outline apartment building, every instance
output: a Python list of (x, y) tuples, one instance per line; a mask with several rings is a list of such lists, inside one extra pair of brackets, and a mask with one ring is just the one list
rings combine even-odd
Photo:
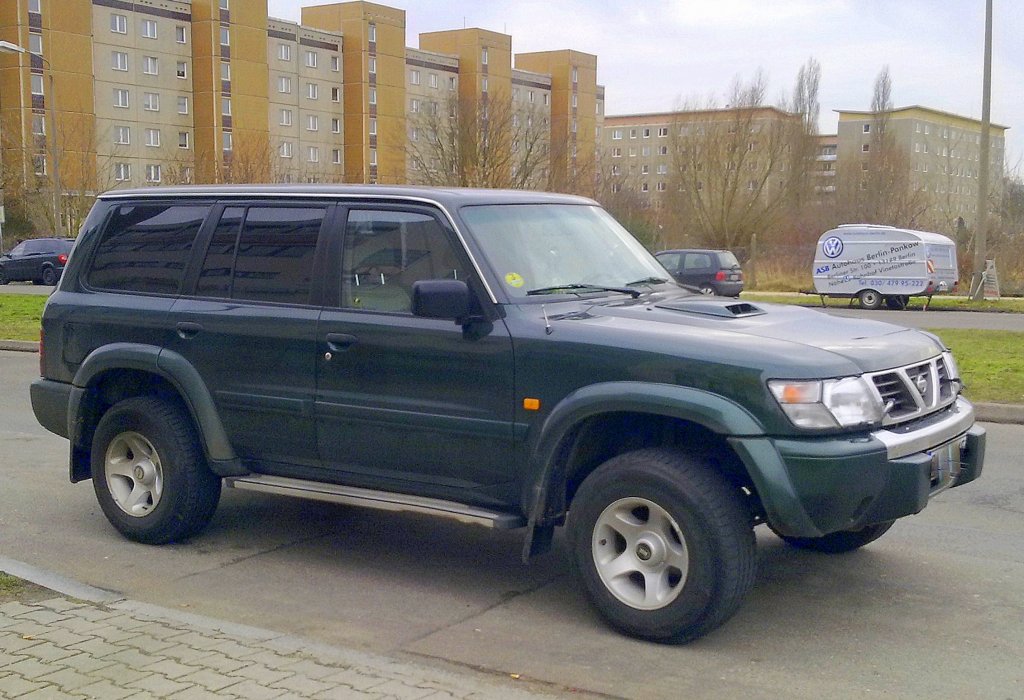
[(836, 166), (838, 155), (838, 134), (828, 134), (816, 137), (816, 146), (815, 161), (812, 174), (814, 192), (821, 200), (834, 196), (836, 191)]
[(267, 0), (4, 0), (0, 5), (0, 38), (25, 52), (0, 54), (0, 151), (6, 173), (17, 172), (26, 191), (52, 186), (58, 175), (64, 210), (104, 189), (144, 185), (240, 181), (405, 183), (426, 181), (421, 164), (415, 173), (409, 144), (422, 137), (423, 114), (451, 111), (453, 102), (477, 111), (493, 130), (501, 113), (507, 116), (507, 127), (494, 139), (520, 154), (497, 164), (514, 184), (527, 166), (526, 153), (543, 152), (543, 163), (529, 163), (533, 186), (569, 190), (592, 190), (605, 91), (597, 82), (597, 57), (570, 49), (513, 55), (511, 36), (475, 27), (421, 34), (417, 49), (405, 46), (406, 11), (362, 0), (302, 7), (300, 23), (267, 17)]
[(663, 194), (688, 188), (703, 191), (705, 186), (727, 178), (737, 180), (740, 190), (758, 195), (769, 189), (787, 186), (783, 181), (791, 164), (788, 160), (787, 138), (791, 138), (792, 129), (799, 127), (799, 116), (773, 107), (680, 111), (623, 115), (609, 115), (604, 118), (600, 146), (602, 176), (612, 194), (628, 189), (638, 195), (643, 206), (661, 207)]
[[(909, 174), (912, 187), (924, 195), (926, 205), (933, 214), (950, 221), (961, 218), (969, 225), (976, 220), (980, 161), (981, 121), (974, 119), (918, 105), (894, 109), (883, 115), (868, 111), (837, 110), (839, 117), (837, 152), (841, 173), (839, 186), (845, 189), (859, 187), (862, 180), (869, 177), (872, 147), (877, 148), (877, 130), (882, 124)], [(1006, 132), (1007, 127), (992, 123), (990, 134), (990, 186), (994, 199), (1001, 195)]]

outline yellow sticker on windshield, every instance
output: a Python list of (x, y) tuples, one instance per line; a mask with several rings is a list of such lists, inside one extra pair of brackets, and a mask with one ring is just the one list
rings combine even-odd
[(522, 276), (514, 272), (510, 272), (505, 275), (505, 283), (514, 288), (518, 288), (523, 286), (524, 280)]

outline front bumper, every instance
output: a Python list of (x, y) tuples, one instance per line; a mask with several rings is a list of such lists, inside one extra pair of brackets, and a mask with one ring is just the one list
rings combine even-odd
[(973, 406), (962, 397), (947, 409), (905, 426), (854, 436), (797, 439), (737, 438), (729, 440), (747, 466), (771, 527), (782, 534), (799, 537), (818, 537), (837, 531), (857, 529), (921, 512), (930, 498), (943, 490), (973, 481), (982, 472), (986, 432), (974, 423)]

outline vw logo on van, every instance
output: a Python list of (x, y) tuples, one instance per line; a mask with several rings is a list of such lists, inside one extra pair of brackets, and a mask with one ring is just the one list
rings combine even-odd
[(839, 237), (833, 236), (822, 242), (822, 250), (825, 256), (829, 258), (835, 258), (842, 254), (844, 246), (842, 241)]

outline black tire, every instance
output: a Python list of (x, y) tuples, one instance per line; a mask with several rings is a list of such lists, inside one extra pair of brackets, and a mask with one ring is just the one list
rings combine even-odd
[(875, 290), (869, 289), (858, 292), (858, 299), (861, 307), (868, 310), (876, 310), (880, 308), (882, 303), (882, 295)]
[(702, 284), (699, 289), (700, 293), (704, 295), (715, 295), (716, 293), (713, 287), (709, 284)]
[(162, 544), (186, 539), (202, 530), (211, 519), (219, 501), (221, 482), (208, 468), (193, 424), (185, 410), (176, 404), (153, 397), (135, 397), (116, 403), (100, 419), (93, 439), (91, 457), (93, 485), (100, 505), (110, 523), (128, 539), (148, 544)]
[(4, 270), (0, 270), (0, 286), (9, 284), (10, 280), (7, 274)]
[(815, 538), (804, 538), (779, 535), (785, 542), (795, 547), (830, 554), (844, 553), (856, 550), (876, 540), (886, 533), (893, 526), (893, 521), (870, 525), (858, 530), (842, 531)]
[[(736, 612), (753, 586), (757, 551), (750, 516), (737, 491), (711, 468), (678, 451), (651, 447), (627, 453), (608, 460), (585, 479), (572, 502), (569, 518), (571, 545), (575, 569), (592, 603), (610, 625), (628, 635), (664, 643), (684, 643), (697, 639), (723, 624)], [(629, 544), (621, 532), (629, 518), (635, 519)], [(665, 591), (660, 599), (651, 598), (656, 586)]]
[(42, 275), (41, 280), (43, 285), (50, 286), (55, 286), (59, 279), (59, 277), (55, 269), (51, 267), (47, 267), (42, 270)]

